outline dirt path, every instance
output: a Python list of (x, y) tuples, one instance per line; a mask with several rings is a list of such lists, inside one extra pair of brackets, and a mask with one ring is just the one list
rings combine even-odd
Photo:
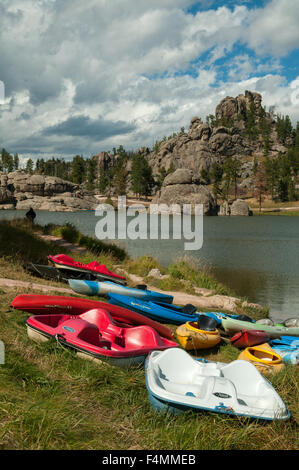
[(4, 290), (9, 289), (17, 289), (19, 288), (31, 290), (31, 289), (46, 292), (46, 293), (50, 291), (53, 292), (60, 292), (66, 295), (79, 295), (70, 289), (66, 288), (62, 288), (48, 285), (35, 283), (33, 282), (13, 280), (12, 279), (0, 278), (0, 287), (4, 289)]
[[(179, 305), (191, 304), (201, 309), (205, 309), (209, 310), (213, 309), (218, 310), (223, 310), (235, 313), (240, 305), (240, 301), (238, 298), (215, 294), (212, 290), (204, 289), (198, 289), (198, 295), (186, 294), (188, 293), (173, 291), (163, 291), (154, 286), (147, 285), (147, 289), (173, 296), (173, 303)], [(10, 279), (0, 278), (0, 287), (4, 289), (13, 289), (18, 288), (38, 290), (44, 292), (60, 292), (66, 295), (79, 295), (70, 289), (40, 284), (32, 282), (19, 281)], [(38, 236), (46, 241), (54, 243), (58, 245), (63, 249), (71, 250), (72, 252), (83, 253), (87, 251), (84, 247), (80, 247), (55, 236), (38, 234)], [(122, 273), (136, 285), (146, 283), (142, 277), (128, 273), (122, 269), (119, 269)], [(255, 308), (263, 308), (256, 304), (248, 304), (247, 302), (243, 302), (241, 307), (251, 306)]]
[(36, 233), (37, 236), (47, 242), (55, 243), (63, 249), (66, 249), (73, 252), (82, 253), (80, 254), (87, 252), (86, 248), (75, 245), (61, 238), (51, 235), (46, 235), (38, 233)]

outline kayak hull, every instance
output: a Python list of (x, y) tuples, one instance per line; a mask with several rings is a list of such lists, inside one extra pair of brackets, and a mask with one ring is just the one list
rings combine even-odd
[(270, 345), (275, 352), (281, 356), (284, 363), (296, 365), (299, 364), (299, 338), (290, 336), (283, 336), (279, 339), (271, 340)]
[(222, 321), (222, 327), (227, 333), (232, 335), (239, 331), (250, 330), (260, 330), (265, 332), (272, 338), (278, 338), (284, 335), (289, 336), (287, 335), (299, 337), (299, 327), (291, 327), (289, 328), (281, 326), (277, 326), (265, 325), (256, 323), (252, 323), (231, 318), (223, 318)]
[(95, 308), (102, 308), (108, 311), (115, 321), (135, 326), (142, 325), (147, 325), (153, 328), (162, 336), (169, 339), (173, 339), (174, 336), (172, 332), (168, 327), (135, 312), (130, 310), (126, 309), (104, 302), (88, 299), (83, 299), (65, 296), (27, 294), (23, 294), (15, 297), (10, 306), (15, 309), (24, 311), (33, 315), (64, 314), (76, 316)]
[(28, 264), (23, 265), (23, 268), (31, 274), (36, 276), (42, 278), (50, 280), (63, 282), (67, 282), (67, 278), (62, 271), (60, 271), (54, 267), (53, 266), (45, 265), (40, 265), (32, 263)]
[(140, 289), (119, 285), (115, 283), (111, 282), (99, 282), (95, 281), (83, 280), (70, 279), (68, 282), (73, 291), (82, 295), (92, 296), (99, 295), (105, 296), (108, 294), (118, 294), (140, 299), (168, 303), (172, 303), (173, 299), (173, 296), (145, 289)]
[(230, 343), (234, 346), (240, 349), (246, 348), (251, 346), (255, 346), (270, 341), (270, 337), (266, 332), (258, 330), (243, 330), (242, 332), (238, 332), (234, 334), (234, 336), (230, 338)]
[(232, 416), (244, 416), (255, 419), (272, 420), (284, 420), (289, 418), (290, 414), (282, 400), (270, 383), (263, 377), (253, 365), (245, 361), (236, 360), (229, 364), (217, 363), (203, 363), (194, 359), (185, 350), (174, 348), (162, 352), (158, 351), (153, 352), (147, 357), (145, 365), (146, 385), (150, 404), (156, 410), (164, 412), (179, 413), (192, 410), (202, 412), (206, 411), (226, 414)]
[(199, 319), (199, 314), (184, 314), (181, 308), (173, 305), (164, 304), (157, 302), (147, 301), (143, 300), (116, 294), (108, 294), (108, 303), (132, 310), (156, 321), (161, 322), (178, 325), (185, 323), (187, 321), (195, 321)]
[(185, 350), (189, 351), (201, 349), (209, 349), (214, 347), (221, 342), (221, 338), (218, 330), (208, 331), (199, 329), (194, 322), (187, 322), (187, 323), (178, 327), (176, 331), (176, 336), (179, 343)]
[(95, 261), (88, 264), (85, 264), (77, 262), (72, 258), (68, 256), (63, 254), (53, 256), (49, 254), (48, 258), (49, 262), (56, 268), (59, 270), (67, 271), (70, 273), (69, 277), (76, 277), (81, 275), (82, 273), (96, 275), (96, 277), (100, 276), (99, 279), (114, 282), (122, 285), (126, 285), (126, 279), (122, 276), (120, 276), (108, 270), (105, 265), (100, 265)]

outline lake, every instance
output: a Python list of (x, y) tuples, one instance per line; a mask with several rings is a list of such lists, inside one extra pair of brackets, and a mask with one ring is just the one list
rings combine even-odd
[[(160, 264), (167, 266), (172, 261), (185, 255), (196, 259), (201, 266), (209, 267), (215, 278), (229, 287), (239, 296), (247, 297), (250, 302), (256, 302), (270, 307), (271, 317), (278, 322), (291, 317), (299, 317), (299, 218), (283, 216), (254, 216), (252, 217), (204, 217), (203, 232), (203, 245), (201, 249), (196, 251), (184, 251), (184, 240), (122, 240), (117, 243), (126, 249), (130, 256), (135, 257), (146, 254), (157, 258)], [(37, 211), (36, 223), (43, 225), (50, 223), (62, 224), (68, 222), (73, 223), (82, 233), (95, 237), (95, 225), (98, 220), (94, 212), (55, 212)], [(24, 217), (26, 211), (0, 211), (0, 219), (9, 219)]]

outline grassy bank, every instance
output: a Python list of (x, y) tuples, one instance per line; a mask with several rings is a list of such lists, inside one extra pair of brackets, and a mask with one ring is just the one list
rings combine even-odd
[(74, 225), (67, 223), (66, 225), (62, 226), (51, 224), (46, 225), (43, 229), (43, 233), (48, 234), (54, 235), (60, 237), (69, 242), (85, 248), (89, 251), (95, 255), (107, 255), (119, 261), (123, 261), (127, 258), (127, 254), (125, 250), (112, 243), (107, 243), (89, 236), (84, 235), (78, 231)]
[[(298, 425), (299, 421), (298, 406), (299, 376), (297, 368), (290, 366), (270, 380), (282, 397), (288, 404), (293, 417), (287, 422), (263, 424), (245, 419), (232, 418), (210, 413), (189, 413), (183, 416), (166, 416), (155, 413), (148, 403), (143, 368), (124, 370), (107, 366), (102, 367), (79, 358), (73, 353), (57, 346), (55, 342), (39, 345), (27, 339), (24, 322), (28, 315), (15, 311), (7, 314), (8, 307), (14, 296), (2, 294), (0, 298), (1, 306), (0, 321), (1, 339), (5, 342), (6, 354), (5, 365), (0, 366), (0, 418), (2, 424), (0, 434), (0, 448), (5, 449), (205, 449), (223, 450), (234, 449), (270, 450), (298, 448)], [(229, 346), (222, 346), (208, 355), (209, 359), (229, 362), (237, 357), (238, 351)]]
[(257, 211), (258, 210), (253, 210), (254, 215), (258, 215), (263, 216), (267, 215), (278, 216), (295, 216), (295, 217), (299, 216), (299, 211), (291, 210), (273, 210), (271, 211), (265, 210), (261, 212)]
[[(233, 295), (232, 291), (225, 286), (215, 280), (206, 268), (200, 267), (196, 261), (190, 257), (184, 257), (173, 262), (166, 268), (160, 265), (156, 259), (148, 256), (144, 256), (136, 259), (131, 259), (127, 261), (126, 266), (128, 272), (142, 276), (151, 284), (163, 290), (181, 290), (188, 293), (195, 293), (194, 288), (198, 287), (213, 290), (215, 293), (225, 295)], [(153, 269), (158, 269), (164, 277), (161, 279), (156, 279), (148, 277), (148, 273)]]
[[(61, 348), (53, 341), (42, 345), (31, 342), (27, 337), (25, 325), (27, 314), (9, 310), (9, 305), (15, 296), (26, 291), (0, 291), (0, 339), (5, 343), (5, 364), (0, 366), (0, 449), (140, 449), (225, 450), (240, 449), (263, 450), (290, 450), (299, 448), (298, 414), (299, 382), (298, 367), (289, 366), (269, 379), (291, 411), (291, 419), (286, 422), (262, 423), (210, 413), (198, 413), (190, 412), (182, 416), (167, 416), (158, 414), (151, 409), (148, 401), (143, 367), (125, 370), (114, 367), (101, 366), (79, 358), (71, 351)], [(8, 256), (13, 262), (10, 273), (16, 280), (22, 273), (22, 262), (27, 261), (44, 262), (47, 254), (62, 250), (39, 239), (30, 228), (19, 223), (0, 223), (0, 248), (2, 276), (8, 263)], [(167, 269), (162, 269), (154, 259), (145, 257), (136, 261), (126, 259), (122, 265), (133, 273), (146, 276), (152, 268), (161, 268), (163, 274), (169, 275), (168, 282), (180, 282), (180, 287), (184, 286), (184, 281), (221, 290), (225, 286), (219, 286), (208, 274), (197, 271), (194, 265), (191, 270), (186, 259), (175, 262)], [(222, 344), (212, 350), (198, 354), (212, 360), (229, 362), (237, 358), (239, 351), (230, 345)], [(120, 263), (115, 254), (105, 252), (106, 259), (113, 263)], [(97, 259), (94, 254), (88, 251), (83, 257)]]

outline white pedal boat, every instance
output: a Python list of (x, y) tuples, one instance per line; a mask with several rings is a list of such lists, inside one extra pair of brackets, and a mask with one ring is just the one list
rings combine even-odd
[(155, 351), (148, 356), (145, 367), (146, 371), (146, 384), (151, 405), (157, 410), (178, 413), (192, 409), (209, 411), (266, 420), (285, 420), (290, 417), (290, 413), (282, 400), (269, 381), (260, 374), (253, 364), (242, 360), (237, 360), (228, 364), (217, 362), (202, 362), (193, 358), (184, 350), (177, 348), (161, 352)]

